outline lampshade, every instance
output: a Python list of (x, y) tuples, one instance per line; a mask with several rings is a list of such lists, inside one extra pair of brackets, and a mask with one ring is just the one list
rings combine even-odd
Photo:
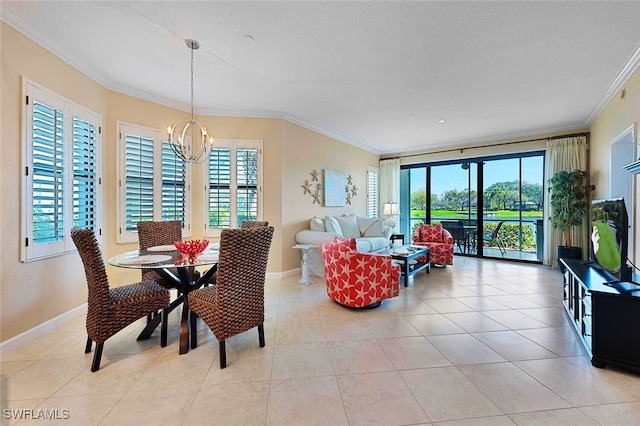
[(393, 216), (400, 215), (399, 206), (398, 208), (398, 203), (392, 202), (388, 202), (390, 203), (385, 203), (383, 207), (383, 215), (389, 216)]

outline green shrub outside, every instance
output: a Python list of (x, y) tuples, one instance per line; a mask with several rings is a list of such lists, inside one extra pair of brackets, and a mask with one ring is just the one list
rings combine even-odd
[[(520, 248), (520, 224), (516, 223), (504, 222), (500, 230), (499, 235), (504, 247), (510, 249), (528, 251), (536, 251), (536, 237), (534, 227), (526, 223), (522, 223), (522, 248)], [(445, 217), (465, 219), (468, 213), (445, 210), (432, 210), (432, 216), (437, 217)], [(519, 211), (497, 211), (492, 213), (495, 215), (492, 220), (511, 219), (519, 217)], [(523, 219), (542, 219), (542, 212), (538, 211), (523, 211), (522, 214)], [(484, 222), (484, 232), (480, 235), (491, 235), (497, 226), (498, 222), (487, 222)], [(424, 217), (426, 211), (420, 211), (412, 210), (412, 217)], [(484, 241), (484, 247), (498, 247), (496, 241)], [(423, 222), (416, 222), (412, 224), (412, 233), (419, 225)], [(432, 222), (435, 224), (441, 222), (436, 219)]]

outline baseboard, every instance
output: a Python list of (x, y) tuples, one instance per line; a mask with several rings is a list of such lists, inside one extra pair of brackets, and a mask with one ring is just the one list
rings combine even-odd
[(60, 315), (54, 318), (36, 326), (20, 334), (0, 343), (0, 356), (1, 356), (27, 343), (40, 336), (49, 332), (72, 319), (87, 313), (87, 303), (83, 304)]
[(267, 279), (280, 279), (285, 278), (296, 275), (300, 275), (301, 271), (299, 267), (294, 269), (287, 271), (272, 273), (267, 273), (266, 276)]

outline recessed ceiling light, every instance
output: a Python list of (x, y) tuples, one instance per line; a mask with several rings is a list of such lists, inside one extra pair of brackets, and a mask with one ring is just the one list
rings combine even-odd
[(442, 124), (446, 122), (446, 121), (445, 119), (441, 119), (437, 121), (439, 122), (438, 123)]
[(247, 45), (251, 45), (255, 43), (255, 39), (251, 36), (249, 35), (245, 35), (242, 37), (244, 41)]

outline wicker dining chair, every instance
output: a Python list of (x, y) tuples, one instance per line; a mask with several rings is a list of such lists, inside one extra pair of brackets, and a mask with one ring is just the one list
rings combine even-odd
[(266, 227), (269, 225), (269, 221), (254, 221), (246, 220), (242, 222), (241, 223), (241, 229), (253, 229), (261, 227)]
[[(151, 247), (165, 245), (172, 245), (177, 241), (182, 240), (182, 225), (181, 221), (176, 220), (172, 221), (146, 221), (138, 222), (137, 226), (139, 245), (140, 249), (147, 249)], [(167, 289), (175, 288), (175, 284), (168, 281), (153, 270), (145, 269), (141, 269), (142, 280), (154, 281)], [(168, 270), (173, 273), (177, 278), (178, 274), (176, 267)]]
[[(219, 259), (215, 286), (203, 288), (190, 292), (188, 297), (189, 309), (203, 320), (212, 331), (219, 343), (220, 361), (220, 368), (226, 368), (226, 360), (225, 339), (257, 327), (260, 347), (265, 347), (264, 330), (264, 289), (267, 264), (274, 228), (267, 225), (253, 229), (225, 229), (221, 231)], [(195, 318), (192, 314), (192, 347), (196, 347), (195, 332)]]
[(151, 281), (143, 281), (110, 289), (102, 255), (93, 230), (74, 227), (71, 231), (71, 236), (83, 263), (88, 287), (88, 307), (86, 320), (87, 340), (85, 353), (90, 353), (94, 341), (96, 346), (91, 368), (91, 372), (99, 371), (104, 342), (109, 338), (133, 322), (150, 314), (162, 310), (163, 312), (161, 332), (162, 339), (166, 342), (167, 326), (167, 308), (169, 304), (169, 291), (156, 283)]

